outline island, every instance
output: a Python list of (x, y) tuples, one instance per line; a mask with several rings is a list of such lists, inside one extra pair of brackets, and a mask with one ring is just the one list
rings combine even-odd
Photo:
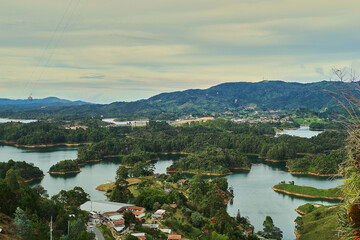
[(208, 147), (203, 150), (187, 156), (181, 158), (177, 161), (172, 164), (167, 170), (167, 172), (175, 172), (190, 173), (212, 175), (225, 175), (232, 174), (232, 169), (239, 169), (250, 170), (251, 166), (251, 162), (247, 157), (236, 150), (224, 149), (213, 147)]
[(60, 175), (72, 173), (77, 173), (81, 172), (79, 165), (78, 165), (76, 160), (63, 160), (50, 167), (48, 173), (53, 174), (62, 174)]
[(25, 182), (28, 182), (39, 179), (43, 179), (44, 175), (42, 171), (32, 163), (28, 163), (24, 161), (18, 161), (10, 160), (7, 162), (0, 162), (0, 178), (3, 179), (12, 171), (13, 172), (17, 175), (23, 178)]
[(285, 194), (307, 198), (317, 199), (338, 200), (342, 200), (341, 192), (340, 188), (320, 189), (308, 186), (304, 186), (294, 185), (292, 182), (288, 184), (283, 182), (281, 183), (276, 185), (271, 188), (276, 192), (280, 192)]

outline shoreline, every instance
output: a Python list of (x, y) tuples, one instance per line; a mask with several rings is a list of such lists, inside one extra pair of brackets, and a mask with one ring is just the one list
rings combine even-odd
[(275, 160), (269, 159), (265, 159), (266, 162), (272, 162), (277, 163), (282, 162), (286, 162), (289, 160)]
[(214, 176), (224, 176), (231, 175), (234, 173), (230, 172), (222, 174), (218, 173), (206, 173), (194, 172), (186, 171), (170, 170), (166, 170), (167, 173), (174, 173), (178, 172), (182, 173), (195, 174), (205, 175)]
[(337, 174), (324, 174), (309, 172), (295, 172), (289, 171), (290, 174), (295, 175), (310, 175), (322, 177), (342, 177), (341, 175)]
[(41, 176), (43, 177), (36, 177), (31, 179), (25, 180), (23, 181), (26, 183), (28, 183), (35, 180), (40, 180), (44, 179), (44, 176), (46, 175)]
[(301, 215), (302, 215), (302, 216), (306, 214), (306, 213), (302, 211), (297, 208), (296, 207), (295, 212), (296, 212)]
[(334, 200), (343, 200), (343, 197), (332, 197), (320, 196), (316, 196), (304, 194), (292, 192), (287, 191), (282, 189), (277, 189), (279, 188), (272, 187), (272, 189), (276, 192), (280, 192), (289, 195), (302, 197), (306, 198), (317, 199)]
[(52, 147), (59, 146), (74, 147), (79, 146), (92, 144), (90, 143), (65, 143), (47, 144), (38, 144), (26, 145), (16, 144), (16, 142), (12, 142), (4, 140), (0, 140), (1, 143), (3, 143), (15, 146), (15, 147), (26, 148), (41, 148)]
[(49, 174), (56, 175), (62, 175), (74, 173), (79, 173), (83, 171), (80, 170), (75, 170), (77, 171), (72, 171), (58, 172), (52, 172), (48, 171)]

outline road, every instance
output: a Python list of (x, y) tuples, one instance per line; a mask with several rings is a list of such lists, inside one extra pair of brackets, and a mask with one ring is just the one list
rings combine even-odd
[(104, 239), (103, 235), (97, 227), (96, 228), (95, 220), (91, 219), (91, 223), (88, 223), (87, 226), (87, 231), (90, 232), (94, 232), (95, 234), (95, 239), (98, 240), (105, 240), (105, 237)]

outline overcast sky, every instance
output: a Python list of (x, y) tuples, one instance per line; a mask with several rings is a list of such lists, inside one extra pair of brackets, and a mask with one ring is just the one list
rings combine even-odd
[(100, 103), (107, 103), (115, 101), (129, 101), (147, 98), (159, 93), (196, 88), (206, 88), (220, 83), (241, 81), (256, 82), (265, 79), (275, 79), (287, 81), (308, 82), (328, 80), (330, 69), (346, 67), (360, 70), (360, 1), (356, 0), (301, 0), (180, 0), (135, 0), (131, 1), (113, 0), (33, 0), (29, 1), (9, 0), (0, 0), (0, 97), (11, 98), (27, 98), (30, 93), (36, 98), (55, 96), (72, 100), (82, 100)]

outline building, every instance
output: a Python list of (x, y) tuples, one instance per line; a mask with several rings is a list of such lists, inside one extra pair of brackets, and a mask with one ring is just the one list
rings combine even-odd
[(146, 238), (145, 233), (131, 233), (131, 235), (136, 237), (140, 240), (146, 240)]
[(168, 240), (182, 240), (182, 235), (168, 235)]
[(151, 228), (152, 229), (159, 229), (159, 224), (142, 224), (142, 226)]
[(95, 212), (101, 214), (105, 213), (106, 212), (117, 212), (121, 209), (125, 207), (134, 206), (133, 204), (121, 203), (105, 201), (88, 201), (83, 204), (80, 207), (81, 210), (89, 212)]
[(161, 220), (162, 220), (166, 212), (165, 210), (161, 209), (157, 210), (153, 215), (152, 213), (152, 219)]

